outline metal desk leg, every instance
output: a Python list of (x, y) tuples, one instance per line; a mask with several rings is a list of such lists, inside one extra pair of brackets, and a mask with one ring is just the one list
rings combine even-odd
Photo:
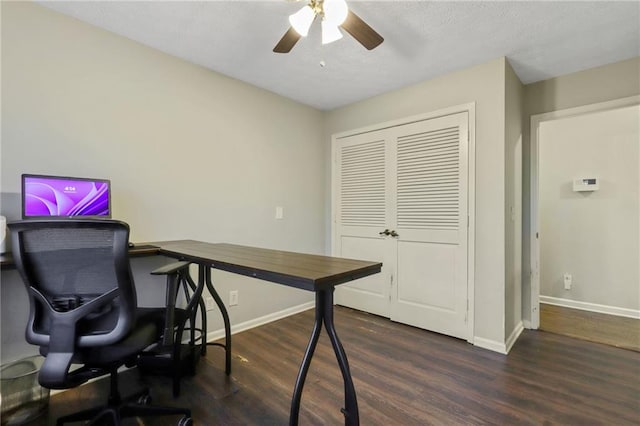
[(169, 347), (173, 346), (174, 342), (175, 309), (176, 299), (179, 282), (179, 272), (168, 275), (167, 280), (166, 297), (165, 302), (166, 312), (162, 343), (164, 346)]
[(320, 301), (321, 297), (320, 293), (316, 293), (316, 299), (315, 320), (311, 336), (300, 368), (297, 376), (292, 399), (289, 422), (290, 426), (297, 426), (298, 422), (301, 398), (304, 384), (311, 361), (313, 355), (319, 338), (323, 321), (324, 310), (320, 308), (322, 302)]
[(225, 331), (225, 343), (224, 345), (217, 343), (206, 343), (209, 345), (222, 346), (225, 350), (225, 371), (226, 375), (231, 375), (231, 330), (229, 316), (224, 304), (213, 285), (211, 277), (211, 268), (204, 265), (199, 265), (200, 272), (204, 271), (205, 283), (209, 292), (214, 299), (221, 312), (223, 318)]
[(355, 426), (359, 425), (359, 414), (355, 390), (351, 376), (346, 354), (336, 332), (333, 320), (333, 296), (334, 288), (326, 290), (316, 291), (315, 321), (310, 340), (307, 347), (296, 381), (292, 401), (289, 425), (293, 426), (298, 424), (299, 413), (301, 397), (304, 384), (310, 363), (318, 341), (323, 322), (328, 334), (331, 342), (343, 377), (345, 397), (345, 408), (341, 410), (345, 417), (345, 426)]
[[(202, 294), (202, 290), (198, 289), (203, 289), (205, 284), (204, 271), (199, 270), (198, 282), (196, 284), (189, 273), (185, 273), (184, 277), (187, 285), (188, 285), (193, 293), (193, 295), (190, 295), (185, 287), (183, 287), (185, 295), (185, 299), (187, 300), (191, 297), (195, 297), (196, 294), (199, 294), (198, 301), (198, 305), (200, 310), (201, 320), (200, 336), (201, 348), (201, 354), (203, 357), (206, 353), (207, 320), (206, 319), (206, 306)], [(194, 327), (191, 327), (191, 342), (195, 342), (196, 338), (195, 334), (197, 330), (195, 327), (195, 321), (197, 313), (197, 309), (195, 309), (190, 320)]]
[(345, 403), (345, 407), (342, 411), (345, 417), (345, 425), (352, 426), (359, 425), (359, 412), (357, 404), (357, 399), (351, 375), (347, 357), (343, 347), (338, 337), (334, 326), (333, 317), (333, 294), (334, 290), (332, 287), (331, 290), (324, 291), (325, 296), (324, 307), (324, 323), (338, 361), (344, 381)]

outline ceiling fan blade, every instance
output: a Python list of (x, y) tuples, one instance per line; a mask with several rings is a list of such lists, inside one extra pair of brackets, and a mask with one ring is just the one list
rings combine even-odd
[(274, 48), (272, 52), (279, 53), (289, 53), (294, 46), (301, 37), (291, 26)]
[(359, 17), (350, 10), (346, 19), (347, 20), (340, 26), (365, 47), (366, 49), (371, 50), (381, 44), (385, 39), (381, 36)]

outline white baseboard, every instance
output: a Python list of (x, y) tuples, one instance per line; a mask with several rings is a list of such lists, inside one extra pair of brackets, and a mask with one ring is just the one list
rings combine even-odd
[[(316, 304), (312, 301), (276, 312), (231, 326), (231, 334), (238, 333), (253, 328), (296, 314), (313, 308)], [(207, 341), (210, 342), (225, 337), (224, 327), (207, 333)]]
[(474, 336), (473, 343), (476, 346), (506, 355), (511, 349), (523, 331), (524, 330), (523, 323), (519, 322), (514, 329), (511, 334), (504, 343), (480, 337)]
[(539, 297), (540, 303), (542, 303), (582, 310), (600, 313), (631, 318), (640, 319), (640, 310), (631, 309), (592, 303), (577, 301), (566, 299), (540, 295)]
[(496, 341), (475, 336), (474, 337), (474, 346), (476, 346), (506, 355), (507, 353), (507, 349), (505, 343), (503, 343)]
[(506, 352), (508, 353), (511, 349), (523, 331), (524, 329), (523, 323), (521, 320), (516, 326), (511, 334), (507, 339), (506, 344)]

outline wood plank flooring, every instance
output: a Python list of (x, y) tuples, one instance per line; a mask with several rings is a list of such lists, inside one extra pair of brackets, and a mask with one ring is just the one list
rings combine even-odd
[[(572, 425), (640, 425), (640, 353), (543, 332), (525, 330), (508, 356), (475, 347), (463, 341), (403, 325), (372, 315), (336, 306), (335, 320), (337, 329), (348, 356), (357, 393), (361, 425), (446, 425), (471, 424), (532, 425), (549, 424)], [(144, 379), (153, 389), (154, 403), (191, 406), (196, 425), (287, 425), (291, 394), (313, 321), (313, 311), (307, 311), (233, 336), (233, 373), (230, 380), (223, 373), (224, 359), (222, 349), (210, 347), (195, 376), (183, 380), (181, 397), (172, 399), (170, 380), (158, 377)], [(310, 369), (303, 395), (300, 425), (340, 425), (344, 422), (340, 409), (343, 405), (342, 381), (328, 338), (323, 333)], [(52, 397), (48, 415), (30, 424), (35, 425), (52, 425), (56, 416), (93, 404), (107, 392), (104, 380)], [(123, 375), (123, 391), (134, 390), (140, 383), (136, 370)], [(133, 420), (132, 425), (175, 425), (175, 419)]]
[(640, 351), (640, 320), (636, 319), (598, 313), (540, 303), (540, 329), (546, 331), (590, 341), (632, 350)]

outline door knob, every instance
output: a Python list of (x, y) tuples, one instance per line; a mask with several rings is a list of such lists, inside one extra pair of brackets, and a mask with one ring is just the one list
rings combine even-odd
[(391, 235), (391, 231), (390, 233), (389, 229), (385, 229), (384, 231), (380, 232), (379, 231), (379, 235), (383, 236), (384, 235), (388, 236)]
[(392, 230), (388, 235), (392, 236), (393, 237), (397, 237), (400, 235), (394, 230)]

